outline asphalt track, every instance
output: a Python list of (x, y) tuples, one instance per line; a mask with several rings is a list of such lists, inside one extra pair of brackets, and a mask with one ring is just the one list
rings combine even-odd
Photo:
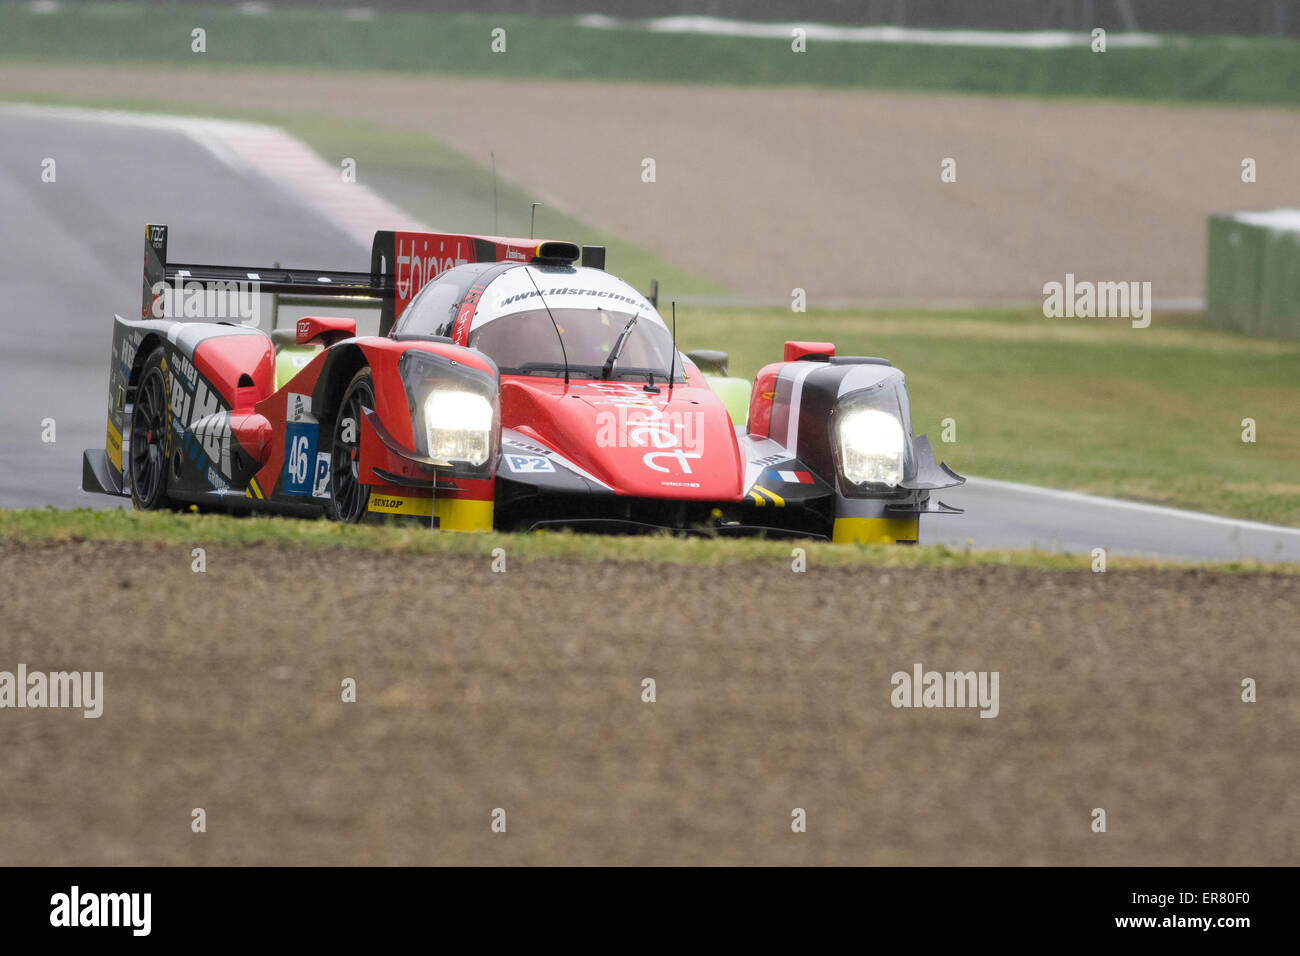
[[(221, 262), (235, 255), (245, 262), (350, 269), (365, 261), (367, 250), (341, 228), (255, 172), (235, 169), (193, 138), (179, 131), (80, 120), (0, 107), (0, 308), (4, 312), (0, 370), (0, 507), (114, 507), (121, 503), (80, 492), (81, 450), (103, 445), (111, 314), (131, 311), (139, 300), (142, 227), (147, 221), (172, 224), (172, 256), (179, 260)], [(1028, 547), (1086, 553), (1101, 546), (1111, 554), (1143, 554), (1193, 560), (1300, 560), (1300, 529), (1290, 529), (980, 479), (938, 497), (967, 511), (964, 516), (923, 518), (922, 542), (981, 548)], [(56, 181), (42, 182), (42, 162), (54, 158)], [(54, 420), (55, 442), (42, 441), (46, 419)]]
[[(363, 266), (369, 252), (322, 217), (281, 195), (273, 182), (237, 172), (184, 133), (16, 113), (0, 106), (0, 295), (4, 318), (0, 371), (4, 396), (0, 408), (0, 506), (112, 507), (112, 500), (80, 492), (81, 451), (103, 444), (112, 315), (131, 313), (139, 303), (144, 223), (159, 222), (173, 224), (171, 255), (180, 261), (228, 261), (232, 253), (249, 262), (351, 269)], [(43, 420), (55, 419), (55, 442), (42, 442)], [(55, 159), (55, 182), (42, 182), (42, 162)]]
[(963, 515), (922, 518), (921, 540), (925, 543), (941, 543), (955, 547), (994, 548), (1036, 548), (1050, 551), (1088, 554), (1097, 548), (1105, 548), (1108, 555), (1144, 555), (1198, 561), (1300, 561), (1300, 530), (1145, 504), (972, 477), (964, 487), (936, 494), (937, 499), (966, 511)]

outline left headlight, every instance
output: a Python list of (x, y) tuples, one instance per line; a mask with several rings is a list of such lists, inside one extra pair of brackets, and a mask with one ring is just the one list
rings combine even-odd
[(461, 461), (477, 467), (483, 464), (490, 458), (493, 420), (493, 406), (483, 394), (457, 389), (435, 387), (425, 398), (423, 406), (428, 452), (429, 457), (450, 462)]
[(883, 485), (893, 489), (903, 480), (906, 449), (906, 436), (899, 418), (889, 412), (876, 408), (857, 408), (848, 410), (838, 417), (836, 424), (836, 438), (840, 469), (845, 479), (855, 485)]
[(469, 477), (480, 477), (494, 461), (499, 445), (500, 424), (498, 380), (493, 366), (491, 372), (467, 366), (450, 356), (412, 348), (403, 354), (398, 365), (407, 395), (411, 415), (415, 450), (429, 464)]

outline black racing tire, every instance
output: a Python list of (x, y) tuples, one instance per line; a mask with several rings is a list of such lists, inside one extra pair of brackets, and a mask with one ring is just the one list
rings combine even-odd
[(167, 476), (170, 441), (170, 420), (168, 379), (164, 369), (165, 351), (160, 345), (146, 359), (136, 389), (130, 426), (129, 467), (130, 488), (133, 505), (138, 510), (157, 510), (173, 507), (167, 495)]
[(331, 454), (330, 516), (335, 520), (347, 523), (356, 523), (365, 519), (371, 488), (361, 483), (358, 476), (361, 432), (361, 408), (375, 408), (373, 377), (370, 368), (363, 368), (354, 375), (344, 393), (333, 427)]

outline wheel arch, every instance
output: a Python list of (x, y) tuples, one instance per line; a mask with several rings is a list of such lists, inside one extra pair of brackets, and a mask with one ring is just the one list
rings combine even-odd
[(158, 333), (150, 332), (143, 337), (134, 355), (128, 380), (128, 387), (133, 388), (138, 386), (145, 364), (156, 348), (165, 347), (166, 338)]
[(358, 371), (369, 364), (368, 358), (362, 347), (355, 342), (339, 343), (330, 349), (320, 376), (316, 394), (312, 404), (319, 410), (316, 417), (323, 423), (333, 423), (338, 413), (344, 395), (350, 382)]

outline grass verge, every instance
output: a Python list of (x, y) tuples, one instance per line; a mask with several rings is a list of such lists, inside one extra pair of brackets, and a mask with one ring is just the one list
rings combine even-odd
[[(792, 54), (789, 40), (653, 33), (633, 26), (599, 30), (580, 27), (573, 19), (387, 11), (368, 19), (349, 18), (339, 9), (275, 9), (254, 17), (226, 7), (132, 3), (66, 4), (53, 13), (32, 14), (26, 4), (0, 3), (0, 57), (74, 61), (135, 61), (193, 63), (199, 55), (209, 64), (321, 67), (588, 80), (744, 84), (794, 84), (991, 93), (1300, 105), (1300, 63), (1295, 42), (1288, 39), (1227, 37), (1172, 39), (1158, 47), (1092, 53), (1088, 48), (1040, 50), (874, 43), (811, 42), (806, 54)], [(492, 51), (492, 30), (505, 29), (506, 51)], [(205, 30), (205, 52), (193, 52), (192, 30)]]
[[(50, 544), (101, 541), (163, 546), (205, 547), (267, 545), (288, 550), (346, 548), (377, 552), (463, 556), (490, 559), (497, 548), (503, 549), (509, 561), (563, 560), (636, 562), (715, 567), (745, 563), (790, 564), (795, 546), (804, 549), (808, 566), (856, 566), (866, 568), (921, 568), (954, 569), (994, 566), (1026, 567), (1065, 571), (1091, 571), (1091, 556), (1028, 550), (958, 550), (942, 546), (883, 546), (833, 545), (826, 542), (674, 537), (670, 535), (624, 536), (585, 535), (563, 532), (465, 534), (435, 532), (413, 525), (341, 525), (330, 521), (262, 516), (85, 509), (61, 510), (50, 508), (0, 510), (0, 548), (7, 544)], [(1141, 558), (1112, 557), (1108, 562), (1108, 570), (1197, 568), (1207, 570), (1300, 574), (1300, 565), (1241, 562), (1196, 564)]]

